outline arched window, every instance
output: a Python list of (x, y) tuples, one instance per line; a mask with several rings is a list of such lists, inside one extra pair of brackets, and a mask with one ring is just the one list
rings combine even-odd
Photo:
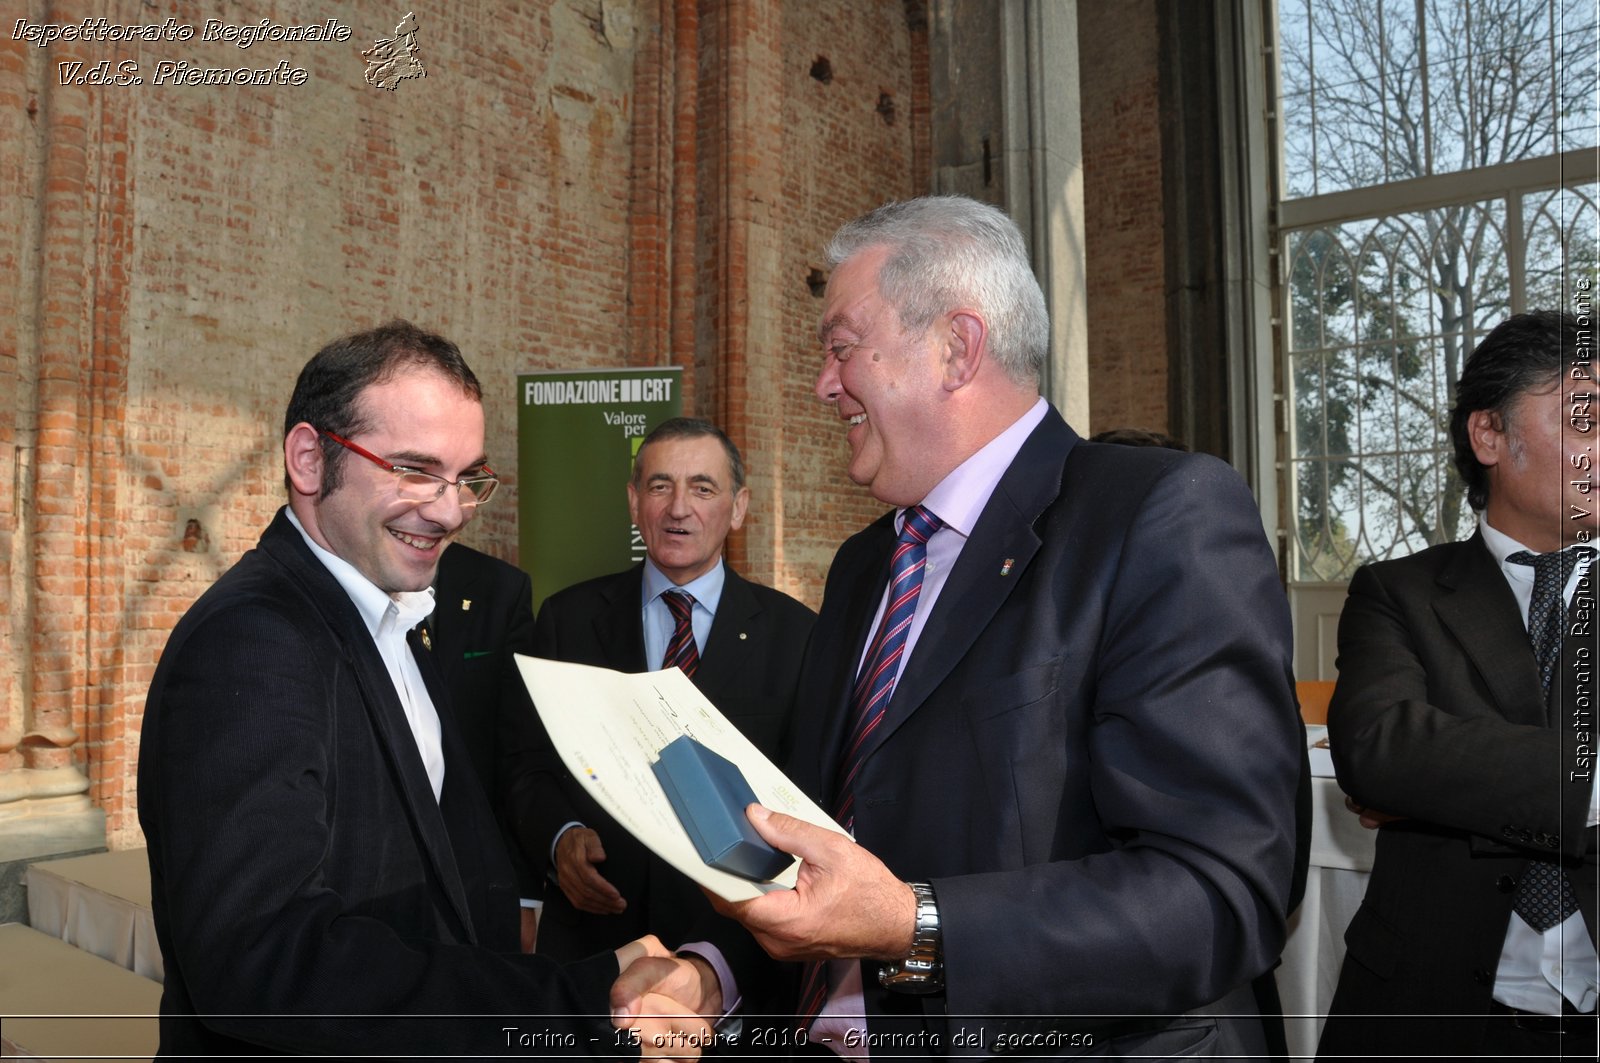
[(1278, 265), (1277, 355), (1283, 360), (1285, 446), (1282, 483), (1290, 588), (1340, 587), (1358, 566), (1470, 535), (1473, 519), (1451, 461), (1447, 417), (1462, 361), (1486, 332), (1510, 314), (1533, 308), (1568, 307), (1597, 276), (1597, 19), (1593, 0), (1278, 0), (1276, 25), (1277, 95), (1271, 117), (1278, 147), (1273, 245)]

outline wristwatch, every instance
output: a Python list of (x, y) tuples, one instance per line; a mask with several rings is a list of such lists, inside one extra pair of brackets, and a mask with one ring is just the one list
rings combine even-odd
[(902, 993), (921, 995), (941, 992), (944, 987), (942, 952), (942, 935), (936, 899), (930, 883), (908, 883), (917, 901), (915, 929), (909, 954), (899, 961), (882, 964), (879, 973), (879, 982), (882, 987)]

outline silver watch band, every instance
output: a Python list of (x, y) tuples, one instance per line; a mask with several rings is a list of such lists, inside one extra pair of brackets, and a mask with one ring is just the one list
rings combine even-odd
[(917, 900), (916, 921), (911, 949), (904, 959), (882, 965), (879, 972), (879, 985), (894, 991), (911, 994), (928, 994), (940, 992), (944, 986), (942, 951), (942, 934), (936, 898), (930, 883), (908, 883)]

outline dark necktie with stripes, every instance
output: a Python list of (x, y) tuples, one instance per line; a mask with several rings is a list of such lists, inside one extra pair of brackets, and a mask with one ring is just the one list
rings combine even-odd
[(663, 593), (662, 598), (674, 617), (675, 627), (664, 655), (662, 669), (678, 666), (686, 676), (692, 679), (698, 666), (699, 658), (691, 621), (695, 599), (687, 592), (675, 590)]
[[(1563, 551), (1536, 555), (1524, 550), (1508, 556), (1508, 562), (1534, 567), (1535, 574), (1528, 619), (1529, 633), (1547, 705), (1560, 667), (1562, 641), (1566, 625), (1565, 586), (1579, 561), (1593, 556), (1595, 551), (1587, 547), (1576, 547)], [(1513, 898), (1513, 910), (1533, 928), (1541, 933), (1565, 921), (1577, 908), (1577, 899), (1570, 881), (1556, 859), (1530, 858)]]
[[(881, 723), (892, 695), (920, 595), (926, 563), (927, 542), (943, 523), (930, 511), (919, 505), (907, 510), (891, 562), (889, 593), (883, 616), (852, 691), (850, 706), (851, 728), (847, 735), (835, 786), (834, 817), (848, 832), (854, 830), (854, 782), (860, 770), (867, 741)], [(807, 1026), (820, 1010), (827, 996), (826, 963), (809, 961), (803, 974), (799, 1013)]]

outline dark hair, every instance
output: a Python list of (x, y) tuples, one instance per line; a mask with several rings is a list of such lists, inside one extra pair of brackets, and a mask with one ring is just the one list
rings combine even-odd
[(1578, 345), (1577, 321), (1573, 315), (1554, 310), (1537, 310), (1510, 317), (1494, 328), (1467, 357), (1457, 387), (1449, 422), (1456, 468), (1466, 485), (1468, 505), (1481, 512), (1487, 505), (1489, 494), (1487, 469), (1476, 459), (1468, 433), (1468, 418), (1478, 410), (1496, 412), (1508, 428), (1509, 407), (1523, 394), (1548, 388), (1562, 373), (1562, 351), (1574, 351)]
[[(361, 396), (367, 388), (387, 382), (400, 371), (412, 367), (433, 370), (458, 383), (465, 394), (481, 402), (482, 388), (456, 345), (436, 334), (424, 331), (406, 321), (397, 319), (379, 327), (340, 338), (322, 348), (301, 370), (285, 412), (284, 436), (301, 421), (349, 439), (369, 427)], [(324, 467), (321, 497), (325, 497), (340, 484), (345, 449), (331, 439), (321, 437)]]
[(1136, 428), (1114, 428), (1097, 433), (1090, 437), (1090, 442), (1135, 446), (1157, 447), (1187, 452), (1191, 448), (1186, 444), (1171, 436), (1151, 430)]
[(745, 469), (739, 450), (722, 430), (707, 420), (687, 417), (675, 417), (663, 422), (646, 435), (636, 453), (632, 476), (633, 483), (637, 486), (640, 473), (637, 456), (654, 443), (678, 439), (688, 439), (708, 437), (716, 439), (722, 446), (729, 460), (735, 490), (745, 487)]

